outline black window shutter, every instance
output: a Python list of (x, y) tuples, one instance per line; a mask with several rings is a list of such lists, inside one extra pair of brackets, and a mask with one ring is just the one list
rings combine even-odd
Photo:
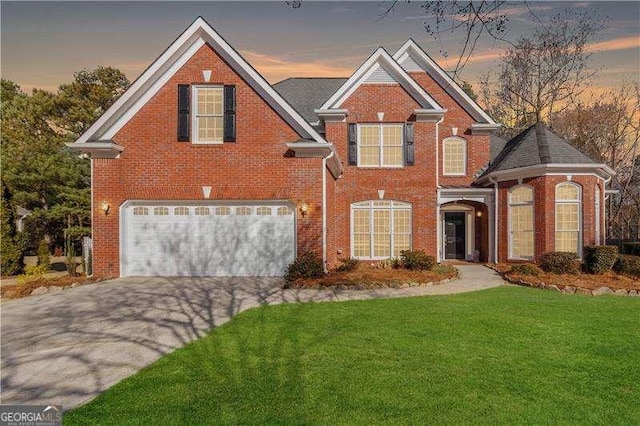
[(357, 165), (357, 124), (348, 124), (348, 157), (349, 165)]
[(224, 142), (236, 142), (236, 85), (224, 85)]
[(414, 150), (414, 131), (412, 123), (407, 123), (404, 127), (404, 133), (405, 155), (405, 165), (410, 166), (414, 166), (414, 159), (415, 155)]
[(178, 141), (183, 142), (189, 142), (190, 140), (190, 84), (179, 84), (178, 89)]

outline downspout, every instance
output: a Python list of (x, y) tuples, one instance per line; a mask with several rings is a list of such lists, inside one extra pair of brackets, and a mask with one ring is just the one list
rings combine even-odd
[(436, 208), (436, 228), (437, 234), (436, 238), (437, 248), (437, 253), (438, 261), (442, 261), (443, 255), (442, 251), (441, 234), (443, 231), (441, 228), (440, 212), (439, 191), (439, 150), (440, 146), (439, 139), (439, 126), (444, 120), (444, 115), (441, 119), (436, 122), (436, 174)]
[(601, 225), (602, 229), (602, 238), (601, 242), (605, 245), (607, 244), (607, 229), (608, 225), (607, 220), (607, 201), (608, 197), (606, 194), (606, 189), (607, 185), (612, 181), (613, 176), (609, 176), (608, 179), (603, 180), (603, 186), (602, 191), (603, 193), (601, 209), (605, 210), (601, 216), (603, 224)]
[[(94, 160), (91, 156), (90, 161), (90, 208), (91, 226), (92, 230), (91, 235), (91, 250), (92, 254), (91, 258), (93, 263), (93, 249), (94, 245), (93, 243), (94, 237), (93, 233), (94, 219)], [(91, 273), (90, 277), (94, 275), (94, 271), (93, 264), (90, 265)]]
[(494, 252), (494, 263), (498, 264), (498, 237), (499, 233), (498, 228), (499, 199), (499, 193), (498, 182), (493, 176), (489, 179), (493, 182), (495, 195), (494, 196), (494, 248), (493, 246)]
[(328, 156), (322, 158), (322, 259), (324, 271), (325, 273), (328, 272), (327, 263), (327, 194), (326, 188), (327, 182), (327, 161), (335, 156), (335, 151), (332, 150)]

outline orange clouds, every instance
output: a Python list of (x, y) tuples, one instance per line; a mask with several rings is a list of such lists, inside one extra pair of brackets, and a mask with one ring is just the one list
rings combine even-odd
[(636, 48), (636, 49), (640, 48), (640, 36), (637, 35), (633, 36), (623, 37), (619, 38), (591, 44), (587, 46), (586, 51), (589, 52), (616, 51), (619, 50), (631, 49)]
[(331, 59), (324, 61), (312, 61), (296, 62), (284, 60), (276, 57), (245, 50), (241, 52), (244, 58), (266, 78), (271, 84), (289, 77), (349, 77), (356, 67), (353, 66), (342, 66), (333, 64)]

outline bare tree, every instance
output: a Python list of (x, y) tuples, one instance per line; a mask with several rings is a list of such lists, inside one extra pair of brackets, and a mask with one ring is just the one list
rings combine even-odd
[(554, 115), (571, 105), (580, 96), (598, 70), (588, 66), (590, 55), (585, 48), (587, 44), (604, 26), (604, 20), (595, 14), (566, 11), (552, 17), (548, 25), (538, 27), (530, 37), (523, 37), (504, 53), (495, 81), (491, 81), (490, 74), (485, 74), (482, 79), (481, 88), (482, 99), (492, 115), (515, 133), (539, 121), (552, 125)]

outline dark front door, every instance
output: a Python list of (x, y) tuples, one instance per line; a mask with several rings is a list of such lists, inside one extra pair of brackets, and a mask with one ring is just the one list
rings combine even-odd
[(462, 212), (444, 212), (445, 240), (445, 259), (465, 259), (465, 223), (466, 213)]

